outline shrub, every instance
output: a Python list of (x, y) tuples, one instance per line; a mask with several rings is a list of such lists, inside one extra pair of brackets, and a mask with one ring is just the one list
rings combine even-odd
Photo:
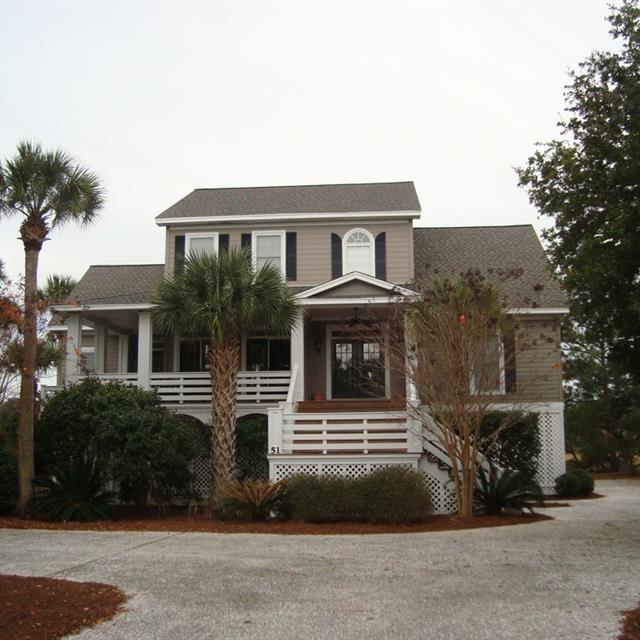
[(0, 446), (0, 515), (7, 515), (12, 513), (18, 500), (18, 470), (17, 457), (15, 453), (7, 448)]
[(200, 431), (191, 423), (179, 420), (162, 406), (155, 392), (113, 382), (102, 384), (97, 379), (88, 379), (56, 393), (45, 405), (36, 426), (36, 442), (37, 462), (40, 469), (54, 466), (59, 467), (74, 463), (88, 450), (92, 450), (97, 465), (105, 480), (115, 482), (119, 487), (120, 499), (127, 501), (134, 500), (140, 507), (150, 492), (160, 501), (178, 492), (187, 491), (191, 480), (189, 464), (195, 458), (206, 453), (206, 445)]
[(261, 521), (265, 520), (274, 509), (283, 489), (282, 483), (273, 483), (263, 480), (246, 480), (230, 485), (222, 490), (222, 504), (219, 515), (224, 518), (236, 518), (234, 519)]
[(474, 502), (478, 509), (490, 515), (500, 515), (505, 509), (522, 511), (526, 508), (531, 510), (531, 503), (541, 505), (543, 501), (543, 493), (539, 484), (528, 475), (520, 471), (505, 469), (501, 471), (491, 465), (488, 472), (483, 466), (479, 468), (476, 480), (474, 494)]
[(424, 521), (431, 513), (430, 497), (422, 477), (417, 471), (389, 466), (357, 480), (331, 476), (320, 477), (307, 475), (296, 476), (286, 481), (283, 495), (277, 506), (278, 513), (283, 517), (319, 523), (327, 522), (354, 521), (378, 523), (403, 523)]
[(594, 481), (590, 474), (584, 470), (580, 469), (574, 469), (559, 476), (555, 481), (555, 489), (559, 496), (566, 497), (577, 497), (590, 495), (594, 489)]
[(431, 513), (431, 500), (423, 478), (417, 471), (396, 466), (382, 468), (354, 482), (358, 501), (356, 519), (374, 523), (402, 523), (423, 522)]
[(266, 416), (252, 416), (238, 420), (236, 426), (237, 461), (238, 463), (239, 477), (244, 480), (251, 479), (260, 479), (267, 480), (269, 476), (269, 465), (267, 457), (268, 441), (268, 432)]
[(73, 461), (49, 468), (47, 474), (36, 479), (36, 490), (31, 502), (31, 510), (34, 514), (57, 521), (79, 521), (83, 522), (110, 518), (109, 494), (103, 491), (104, 481), (94, 456), (86, 453)]
[[(535, 477), (538, 469), (538, 461), (541, 450), (541, 443), (537, 421), (538, 417), (536, 413), (522, 413), (511, 417), (515, 420), (501, 431), (493, 445), (483, 452), (491, 463), (500, 467), (520, 471), (531, 477)], [(493, 411), (487, 413), (483, 419), (481, 427), (481, 437), (486, 437), (500, 428), (501, 422), (506, 416), (503, 412)]]

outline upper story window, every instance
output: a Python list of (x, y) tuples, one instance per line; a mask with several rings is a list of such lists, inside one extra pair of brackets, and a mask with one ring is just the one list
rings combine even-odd
[(185, 254), (194, 253), (198, 253), (210, 255), (216, 254), (218, 250), (219, 235), (216, 233), (209, 233), (207, 234), (186, 234), (185, 239)]
[(375, 275), (375, 266), (374, 243), (373, 237), (369, 232), (364, 229), (353, 229), (346, 233), (343, 238), (343, 254), (344, 274), (356, 271), (369, 275)]
[(286, 252), (285, 241), (286, 235), (284, 231), (254, 231), (252, 239), (252, 257), (255, 270), (262, 268), (266, 264), (272, 264), (278, 267), (284, 278), (285, 270), (285, 258)]

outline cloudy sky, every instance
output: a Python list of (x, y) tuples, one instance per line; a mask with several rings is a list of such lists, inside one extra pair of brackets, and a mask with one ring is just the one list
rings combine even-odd
[[(89, 230), (57, 229), (42, 254), (41, 277), (53, 272), (81, 275), (89, 264), (163, 262), (162, 232), (154, 223), (155, 216), (195, 187), (414, 180), (423, 207), (421, 226), (533, 223), (539, 227), (536, 213), (517, 184), (513, 167), (526, 161), (538, 141), (552, 138), (563, 106), (562, 94), (568, 71), (595, 48), (610, 48), (605, 2), (239, 3), (111, 3), (0, 2), (0, 58), (3, 62), (0, 90), (0, 159), (11, 155), (19, 139), (34, 139), (51, 148), (62, 147), (103, 178), (109, 197), (99, 222)], [(14, 276), (22, 271), (22, 248), (17, 239), (17, 220), (0, 221), (0, 255)]]

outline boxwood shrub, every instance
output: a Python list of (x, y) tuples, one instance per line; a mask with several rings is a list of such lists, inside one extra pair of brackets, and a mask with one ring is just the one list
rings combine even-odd
[(285, 489), (277, 509), (278, 514), (282, 517), (318, 523), (349, 521), (377, 523), (404, 523), (423, 522), (431, 513), (431, 499), (422, 477), (416, 470), (397, 467), (385, 467), (361, 478), (351, 479), (334, 476), (297, 475), (287, 480)]
[(590, 495), (593, 492), (595, 484), (591, 475), (586, 471), (582, 469), (574, 469), (559, 476), (555, 481), (555, 487), (557, 494), (563, 497), (577, 497)]

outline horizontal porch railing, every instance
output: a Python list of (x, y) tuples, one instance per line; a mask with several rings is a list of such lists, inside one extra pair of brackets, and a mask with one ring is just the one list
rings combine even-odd
[(413, 452), (415, 448), (415, 439), (409, 429), (409, 418), (406, 412), (390, 412), (352, 413), (327, 414), (295, 413), (283, 413), (281, 417), (279, 450), (270, 449), (272, 453), (307, 455), (318, 454), (354, 454), (385, 453), (396, 454)]
[[(150, 374), (150, 387), (156, 390), (164, 405), (171, 407), (189, 405), (209, 405), (211, 401), (211, 384), (209, 372), (159, 372)], [(274, 405), (287, 399), (291, 377), (291, 371), (241, 371), (238, 375), (237, 399), (239, 404), (270, 404)], [(137, 384), (138, 379), (136, 373), (102, 373), (95, 376), (104, 381), (117, 380), (133, 385)]]

